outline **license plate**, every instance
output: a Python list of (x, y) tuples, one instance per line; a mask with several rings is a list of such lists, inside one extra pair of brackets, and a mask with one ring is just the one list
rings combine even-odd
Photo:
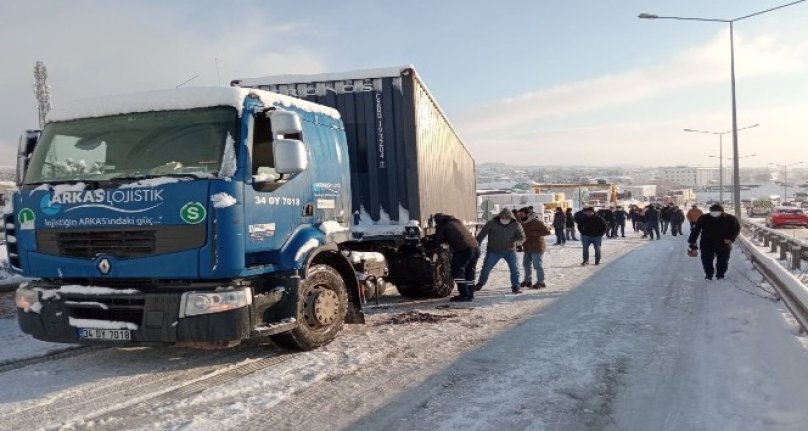
[(131, 341), (131, 330), (120, 330), (100, 329), (80, 328), (78, 332), (80, 339), (93, 340), (123, 341)]

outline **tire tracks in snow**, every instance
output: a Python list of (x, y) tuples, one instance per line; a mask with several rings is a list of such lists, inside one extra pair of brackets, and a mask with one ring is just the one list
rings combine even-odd
[[(182, 351), (177, 359), (177, 351), (153, 349), (143, 352), (117, 351), (103, 348), (98, 355), (110, 354), (106, 362), (115, 367), (120, 360), (136, 361), (140, 368), (134, 371), (134, 376), (122, 379), (118, 378), (105, 379), (103, 384), (83, 388), (79, 385), (66, 391), (60, 391), (54, 396), (44, 395), (34, 403), (3, 416), (0, 428), (9, 430), (28, 429), (34, 424), (40, 428), (63, 427), (67, 429), (80, 428), (87, 424), (87, 418), (99, 417), (109, 411), (118, 411), (152, 398), (178, 390), (185, 386), (193, 389), (209, 381), (213, 384), (220, 380), (219, 375), (236, 372), (239, 368), (248, 368), (254, 361), (227, 367), (230, 363), (252, 356), (267, 356), (266, 348), (253, 348), (224, 351), (221, 355), (208, 352)], [(87, 365), (104, 361), (103, 357), (80, 358), (84, 363), (76, 366), (65, 363), (71, 372), (81, 372)], [(277, 351), (273, 351), (271, 357), (277, 356)], [(219, 372), (224, 366), (227, 371)]]

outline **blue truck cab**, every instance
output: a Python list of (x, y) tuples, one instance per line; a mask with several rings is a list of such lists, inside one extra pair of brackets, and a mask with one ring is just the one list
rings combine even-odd
[(37, 279), (18, 288), (19, 323), (23, 331), (41, 340), (64, 342), (115, 342), (137, 344), (200, 344), (231, 345), (251, 336), (280, 334), (279, 341), (303, 349), (315, 348), (332, 340), (345, 321), (362, 322), (359, 285), (353, 265), (337, 247), (348, 239), (352, 214), (346, 138), (339, 114), (334, 109), (264, 91), (235, 88), (205, 89), (181, 89), (86, 101), (53, 113), (41, 134), (29, 133), (20, 140), (20, 186), (5, 214), (10, 262), (25, 275)]

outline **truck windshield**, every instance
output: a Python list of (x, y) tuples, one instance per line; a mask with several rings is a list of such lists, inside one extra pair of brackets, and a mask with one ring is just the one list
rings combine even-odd
[(227, 144), (236, 138), (237, 122), (237, 111), (227, 106), (193, 110), (149, 112), (59, 122), (47, 124), (35, 149), (25, 179), (25, 184), (37, 184), (83, 180), (98, 181), (169, 176), (209, 177), (220, 173), (226, 148), (231, 151)]

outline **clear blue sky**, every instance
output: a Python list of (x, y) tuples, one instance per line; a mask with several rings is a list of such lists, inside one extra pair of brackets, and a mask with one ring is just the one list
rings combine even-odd
[[(41, 59), (47, 66), (55, 104), (72, 99), (172, 87), (197, 74), (190, 86), (226, 85), (232, 78), (284, 73), (326, 72), (414, 63), (479, 162), (496, 161), (527, 164), (658, 165), (678, 164), (711, 165), (708, 155), (718, 153), (717, 137), (682, 133), (682, 128), (731, 129), (727, 25), (636, 18), (641, 11), (667, 15), (733, 18), (787, 2), (766, 0), (662, 1), (405, 1), (297, 1), (160, 1), (126, 2), (76, 1), (2, 2), (0, 11), (0, 165), (11, 165), (19, 131), (36, 126), (35, 101), (31, 90), (33, 62)], [(757, 153), (748, 165), (805, 160), (808, 165), (808, 133), (802, 129), (808, 109), (808, 2), (737, 23), (736, 30), (739, 126), (760, 122), (761, 127), (741, 133), (741, 154)]]

